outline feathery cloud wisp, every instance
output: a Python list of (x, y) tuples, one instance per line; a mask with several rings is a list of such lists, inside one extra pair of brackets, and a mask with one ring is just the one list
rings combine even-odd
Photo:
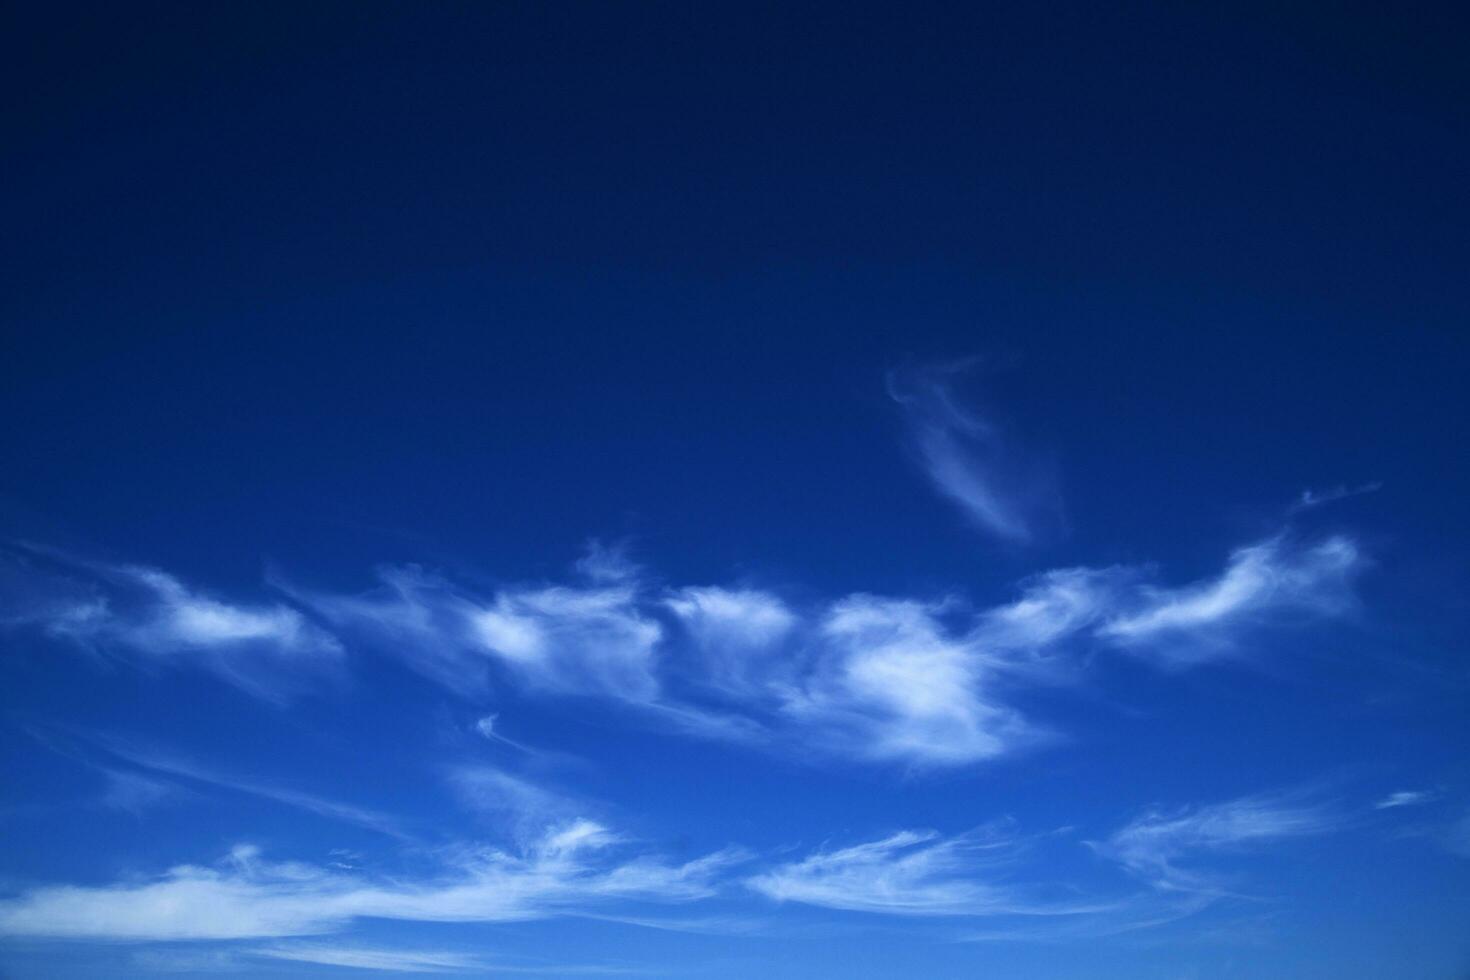
[(1281, 798), (1251, 797), (1205, 806), (1183, 808), (1172, 813), (1156, 810), (1148, 811), (1103, 841), (1091, 844), (1096, 852), (1117, 862), (1134, 875), (1164, 890), (1212, 891), (1218, 888), (1212, 875), (1179, 867), (1179, 861), (1197, 855), (1232, 851), (1250, 845), (1325, 832), (1336, 823), (1330, 813), (1320, 806), (1294, 804)]
[[(336, 664), (343, 651), (337, 639), (291, 607), (277, 603), (251, 604), (225, 601), (186, 586), (179, 578), (154, 568), (86, 561), (58, 552), (34, 548), (0, 554), (0, 625), (39, 627), (49, 635), (105, 654), (124, 653), (178, 666), (202, 665), (249, 692), (278, 701), (300, 684), (303, 672)], [(11, 587), (11, 578), (25, 578), (24, 587)]]
[(1148, 655), (1165, 664), (1186, 665), (1230, 652), (1237, 632), (1295, 615), (1318, 617), (1340, 614), (1352, 606), (1352, 580), (1363, 564), (1357, 545), (1344, 536), (1333, 536), (1311, 546), (1299, 546), (1282, 536), (1235, 550), (1219, 578), (1179, 588), (1142, 587), (1141, 601), (1112, 616), (1096, 630), (1099, 637), (1128, 650)]
[(954, 390), (954, 379), (974, 366), (974, 360), (890, 372), (887, 379), (888, 394), (901, 408), (910, 431), (913, 448), (929, 479), (940, 493), (956, 504), (975, 526), (1010, 544), (1032, 543), (1040, 531), (1057, 522), (1060, 512), (1060, 498), (1050, 471), (1012, 446), (997, 425), (962, 405)]
[(491, 849), (465, 850), (445, 872), (420, 880), (376, 880), (298, 862), (265, 862), (254, 847), (237, 847), (225, 862), (212, 867), (181, 865), (150, 881), (97, 886), (51, 886), (36, 888), (0, 902), (0, 935), (101, 940), (176, 940), (270, 938), (335, 932), (358, 918), (451, 922), (504, 922), (548, 918), (621, 901), (690, 902), (713, 895), (715, 876), (741, 858), (736, 852), (718, 852), (680, 864), (670, 864), (650, 854), (621, 859), (612, 856), (616, 839), (598, 824), (581, 820), (551, 829), (522, 855)]
[(832, 909), (904, 916), (934, 916), (1069, 915), (1100, 911), (1101, 905), (1042, 901), (1025, 895), (1020, 888), (1006, 882), (1004, 871), (1015, 862), (1026, 843), (1003, 827), (994, 826), (947, 838), (932, 831), (902, 831), (881, 839), (836, 850), (820, 851), (746, 879), (745, 886), (776, 901), (789, 901)]
[(1409, 806), (1416, 806), (1431, 802), (1439, 795), (1433, 791), (1397, 791), (1389, 794), (1374, 804), (1375, 809), (1388, 809)]

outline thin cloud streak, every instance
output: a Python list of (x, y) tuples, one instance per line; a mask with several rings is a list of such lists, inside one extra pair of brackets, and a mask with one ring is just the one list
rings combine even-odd
[(328, 799), (312, 794), (215, 771), (161, 750), (135, 745), (126, 740), (107, 736), (97, 736), (90, 739), (92, 743), (116, 758), (151, 772), (168, 775), (268, 800), (331, 820), (365, 828), (401, 841), (409, 841), (413, 839), (393, 817), (365, 808)]
[(905, 830), (871, 842), (816, 853), (746, 879), (745, 886), (778, 902), (793, 902), (839, 910), (902, 916), (1076, 915), (1096, 912), (1107, 906), (1047, 903), (1026, 896), (1021, 890), (1005, 882), (1004, 870), (1015, 862), (1024, 843), (1014, 835), (997, 828), (983, 828), (972, 833), (945, 838), (933, 831)]
[(963, 406), (954, 390), (954, 379), (975, 367), (973, 360), (891, 371), (887, 378), (887, 393), (903, 412), (915, 454), (937, 491), (959, 507), (974, 526), (1007, 543), (1021, 545), (1032, 543), (1043, 530), (1060, 522), (1060, 499), (1051, 472), (1013, 446), (996, 423)]
[(1173, 811), (1149, 810), (1104, 840), (1091, 845), (1098, 854), (1118, 863), (1131, 874), (1162, 890), (1212, 893), (1222, 890), (1218, 878), (1208, 872), (1182, 867), (1180, 863), (1287, 839), (1324, 833), (1337, 825), (1338, 820), (1322, 806), (1297, 803), (1282, 797), (1248, 797), (1211, 805), (1181, 808)]
[(1432, 791), (1398, 791), (1389, 794), (1375, 803), (1374, 808), (1379, 810), (1422, 805), (1433, 801), (1438, 798), (1439, 793)]
[(687, 903), (714, 895), (716, 877), (744, 858), (738, 851), (722, 851), (680, 864), (670, 864), (653, 855), (613, 856), (620, 839), (596, 823), (580, 820), (552, 829), (522, 855), (489, 848), (464, 848), (442, 874), (420, 880), (376, 880), (298, 862), (266, 862), (255, 847), (236, 847), (224, 862), (211, 867), (181, 865), (150, 881), (100, 886), (45, 886), (0, 902), (0, 936), (110, 940), (218, 940), (301, 936), (335, 932), (362, 918), (431, 922), (510, 922), (549, 918), (624, 902)]

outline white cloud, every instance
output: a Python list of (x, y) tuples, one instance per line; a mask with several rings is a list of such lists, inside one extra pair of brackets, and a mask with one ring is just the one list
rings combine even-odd
[(933, 831), (901, 831), (883, 839), (830, 851), (822, 851), (746, 879), (746, 886), (770, 898), (835, 909), (906, 916), (1059, 915), (1090, 910), (1082, 906), (1049, 904), (1026, 898), (1005, 881), (1005, 867), (1015, 859), (1021, 842), (1011, 834), (992, 828), (945, 839)]
[(654, 675), (653, 652), (664, 634), (661, 625), (640, 611), (634, 586), (623, 585), (600, 588), (580, 589), (557, 586), (529, 590), (501, 591), (491, 607), (473, 612), (470, 617), (478, 641), (485, 650), (499, 657), (529, 684), (565, 693), (600, 693), (631, 701), (650, 701), (657, 696), (660, 687)]
[(756, 649), (770, 646), (783, 638), (795, 624), (795, 617), (780, 598), (770, 593), (751, 589), (734, 590), (717, 587), (689, 587), (678, 590), (665, 603), (675, 612), (702, 645)]
[[(773, 591), (712, 585), (652, 590), (625, 558), (596, 551), (588, 574), (594, 584), (513, 586), (478, 594), (415, 566), (380, 569), (378, 587), (361, 594), (342, 595), (281, 588), (335, 631), (331, 636), (290, 607), (229, 604), (195, 593), (160, 571), (111, 568), (107, 575), (143, 592), (148, 601), (122, 612), (117, 598), (71, 588), (64, 603), (43, 606), (47, 629), (141, 644), (154, 651), (191, 649), (229, 652), (211, 662), (223, 671), (254, 679), (261, 660), (296, 667), (300, 650), (338, 652), (339, 641), (394, 657), (457, 694), (483, 699), (493, 675), (500, 690), (533, 697), (580, 696), (617, 704), (648, 725), (795, 754), (930, 766), (959, 766), (1005, 754), (1043, 734), (1044, 729), (1015, 708), (1010, 691), (1023, 684), (1068, 682), (1080, 677), (1092, 651), (1116, 647), (1168, 667), (1185, 667), (1236, 652), (1249, 630), (1345, 613), (1353, 607), (1352, 580), (1364, 563), (1355, 544), (1343, 535), (1304, 545), (1284, 535), (1233, 551), (1220, 576), (1178, 588), (1151, 584), (1142, 568), (1057, 568), (1025, 578), (1015, 600), (978, 612), (962, 601), (857, 594), (797, 606)], [(487, 737), (530, 752), (500, 735), (491, 719), (478, 730)]]
[(368, 878), (296, 862), (266, 863), (252, 847), (237, 848), (223, 863), (212, 867), (181, 865), (154, 879), (99, 886), (45, 886), (0, 902), (0, 935), (101, 940), (219, 940), (300, 936), (334, 932), (361, 918), (448, 922), (506, 922), (546, 918), (628, 901), (679, 903), (695, 901), (713, 895), (715, 878), (740, 858), (733, 852), (719, 852), (682, 864), (670, 864), (648, 854), (621, 860), (613, 854), (618, 839), (587, 820), (552, 829), (523, 855), (482, 848), (461, 850), (443, 873), (418, 880)]
[(1379, 480), (1358, 486), (1339, 485), (1323, 490), (1304, 489), (1289, 510), (1291, 514), (1315, 508), (1354, 496), (1377, 492), (1383, 485)]
[(593, 975), (614, 975), (641, 972), (630, 968), (592, 964), (574, 965), (520, 964), (491, 960), (479, 955), (459, 951), (391, 949), (314, 942), (310, 943), (293, 942), (249, 949), (250, 956), (294, 962), (403, 973), (452, 973), (473, 972), (479, 975), (520, 974)]
[(587, 543), (586, 554), (576, 562), (576, 570), (594, 584), (603, 585), (637, 581), (641, 568), (629, 558), (627, 547), (623, 544), (607, 545), (595, 538)]
[(780, 598), (770, 593), (751, 589), (728, 589), (710, 586), (680, 589), (665, 600), (665, 604), (676, 616), (692, 641), (698, 662), (688, 666), (702, 684), (733, 698), (762, 697), (761, 688), (768, 682), (773, 658), (781, 655), (783, 643), (798, 624), (798, 619)]
[(1346, 537), (1334, 536), (1312, 546), (1295, 546), (1282, 536), (1233, 551), (1223, 573), (1216, 579), (1177, 589), (1145, 587), (1137, 607), (1112, 617), (1097, 630), (1099, 636), (1128, 649), (1154, 655), (1166, 663), (1187, 664), (1217, 656), (1230, 649), (1239, 631), (1288, 615), (1325, 616), (1344, 613), (1352, 604), (1351, 580), (1363, 564), (1357, 546)]
[(1332, 816), (1320, 806), (1295, 805), (1281, 798), (1249, 797), (1207, 806), (1184, 808), (1171, 812), (1148, 811), (1103, 842), (1091, 844), (1098, 853), (1120, 863), (1126, 870), (1162, 889), (1211, 892), (1217, 887), (1209, 874), (1179, 867), (1179, 861), (1222, 852), (1229, 853), (1263, 843), (1325, 832), (1336, 824)]
[(377, 570), (378, 586), (364, 593), (347, 595), (304, 590), (277, 580), (274, 584), (318, 615), (356, 647), (379, 651), (397, 658), (417, 672), (451, 690), (474, 694), (486, 691), (489, 663), (471, 627), (470, 616), (479, 610), (477, 604), (459, 593), (448, 581), (415, 565), (382, 567)]
[(1020, 715), (987, 695), (986, 666), (981, 653), (962, 639), (949, 634), (938, 619), (939, 607), (911, 601), (855, 595), (834, 605), (822, 623), (821, 638), (826, 644), (808, 679), (788, 692), (784, 710), (828, 746), (839, 745), (872, 758), (943, 764), (970, 762), (1000, 754), (1029, 732)]
[(488, 597), (476, 596), (416, 566), (379, 569), (380, 587), (362, 595), (346, 596), (292, 589), (296, 598), (359, 643), (401, 658), (405, 663), (451, 690), (482, 694), (487, 688), (487, 670), (495, 663), (528, 688), (548, 693), (602, 695), (633, 702), (653, 700), (659, 692), (652, 659), (663, 634), (662, 626), (642, 609), (636, 582), (587, 587), (557, 586), (503, 589)]
[(1396, 791), (1374, 803), (1375, 809), (1386, 809), (1421, 805), (1433, 801), (1439, 795), (1432, 791)]
[(0, 602), (0, 623), (12, 626), (38, 626), (51, 635), (106, 654), (128, 652), (171, 664), (204, 666), (252, 693), (279, 701), (299, 686), (303, 674), (335, 664), (343, 649), (335, 637), (307, 620), (298, 610), (277, 603), (255, 604), (227, 602), (186, 586), (176, 577), (154, 568), (84, 561), (62, 553), (33, 549), (7, 555), (9, 567), (20, 566), (28, 580), (24, 588), (13, 588), (8, 575), (0, 577), (7, 594)]
[(909, 425), (914, 451), (936, 489), (959, 507), (975, 526), (1005, 541), (1016, 544), (1030, 543), (1045, 526), (1057, 521), (1061, 507), (1053, 478), (1046, 468), (1017, 451), (1004, 436), (999, 426), (961, 405), (953, 390), (953, 379), (973, 367), (973, 361), (890, 372), (888, 379), (888, 394), (900, 406)]
[(345, 967), (354, 969), (399, 972), (438, 973), (483, 970), (493, 966), (481, 957), (460, 952), (423, 950), (394, 950), (353, 946), (331, 945), (317, 943), (261, 947), (250, 950), (253, 956), (293, 962)]
[(1055, 644), (1076, 636), (1116, 608), (1124, 594), (1124, 586), (1137, 577), (1136, 573), (1124, 568), (1093, 569), (1067, 568), (1040, 573), (1024, 582), (1021, 597), (1012, 603), (989, 610), (982, 615), (977, 626), (977, 637), (988, 649), (1020, 652), (1028, 656), (1040, 653)]

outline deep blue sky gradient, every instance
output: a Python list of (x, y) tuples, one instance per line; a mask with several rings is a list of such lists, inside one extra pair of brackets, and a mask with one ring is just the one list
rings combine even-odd
[[(443, 782), (447, 764), (514, 768), (585, 802), (596, 819), (681, 862), (735, 844), (753, 856), (713, 897), (656, 915), (755, 921), (740, 931), (656, 929), (574, 916), (493, 925), (361, 919), (328, 939), (359, 948), (452, 950), (571, 975), (585, 964), (712, 977), (1464, 977), (1470, 968), (1470, 685), (1463, 640), (1470, 621), (1470, 468), (1466, 464), (1470, 193), (1462, 27), (1450, 5), (1172, 9), (1165, 5), (391, 5), (138, 4), (8, 9), (0, 161), (0, 527), (7, 563), (0, 672), (0, 904), (50, 884), (105, 885), (217, 861), (240, 841), (309, 864), (345, 848), (376, 874), (424, 875), (423, 841), (502, 840), (495, 817), (465, 811)], [(81, 649), (25, 618), (57, 565), (160, 568), (200, 593), (248, 607), (372, 589), (375, 568), (415, 564), (482, 596), (521, 583), (570, 582), (589, 539), (624, 546), (650, 593), (712, 583), (764, 589), (810, 609), (854, 593), (1001, 605), (1047, 568), (1133, 566), (1164, 588), (1217, 579), (1231, 550), (1284, 533), (1296, 542), (1348, 535), (1364, 556), (1349, 612), (1243, 636), (1250, 655), (1179, 671), (1098, 649), (1069, 650), (1079, 672), (1060, 683), (1007, 681), (1006, 700), (1053, 732), (1053, 740), (954, 768), (820, 759), (678, 734), (598, 698), (538, 699), (500, 679), (485, 693), (436, 686), (385, 652), (347, 638), (342, 670), (295, 679), (279, 704), (172, 660)], [(919, 827), (952, 836), (1001, 818), (1035, 838), (1026, 872), (1083, 896), (1120, 894), (1122, 875), (1088, 847), (1155, 808), (1177, 812), (1266, 794), (1316, 808), (1333, 830), (1232, 854), (1231, 893), (1195, 917), (1098, 936), (956, 941), (993, 925), (975, 917), (883, 916), (767, 899), (740, 883), (759, 869)], [(1034, 543), (996, 541), (932, 488), (886, 378), (967, 358), (952, 394), (1052, 478), (1061, 509)], [(346, 968), (256, 958), (257, 942), (118, 942), (0, 936), (0, 973), (17, 977), (150, 976), (201, 951), (245, 976), (348, 976)], [(286, 787), (389, 814), (411, 829), (414, 846), (225, 785), (148, 770), (180, 795), (129, 809), (105, 803), (106, 738), (131, 738), (243, 783)], [(539, 768), (474, 731), (494, 711), (515, 740), (562, 760)], [(1303, 490), (1376, 489), (1292, 514)], [(1375, 808), (1396, 791), (1424, 792), (1423, 805)]]

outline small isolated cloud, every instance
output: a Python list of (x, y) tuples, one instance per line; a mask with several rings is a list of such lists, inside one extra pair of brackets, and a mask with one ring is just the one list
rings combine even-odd
[(633, 581), (639, 577), (641, 569), (630, 557), (628, 546), (624, 543), (609, 545), (597, 539), (593, 539), (587, 542), (585, 554), (575, 563), (576, 570), (589, 581), (599, 586)]
[(1060, 498), (1051, 470), (1017, 448), (998, 424), (962, 403), (954, 388), (956, 381), (975, 366), (975, 360), (892, 371), (887, 378), (889, 395), (899, 406), (908, 425), (913, 451), (935, 488), (954, 503), (977, 528), (1013, 545), (1033, 542), (1042, 531), (1060, 523)]
[(1329, 504), (1347, 498), (1376, 492), (1382, 489), (1383, 484), (1377, 480), (1369, 483), (1357, 486), (1340, 485), (1320, 490), (1304, 489), (1289, 509), (1289, 513), (1297, 513)]
[(1379, 800), (1374, 805), (1375, 809), (1389, 809), (1410, 806), (1422, 805), (1433, 801), (1438, 795), (1435, 791), (1398, 791), (1391, 793)]
[(1180, 866), (1211, 855), (1226, 854), (1285, 839), (1323, 833), (1337, 824), (1334, 818), (1320, 806), (1293, 804), (1283, 798), (1251, 797), (1206, 806), (1186, 807), (1173, 811), (1151, 810), (1128, 824), (1105, 841), (1091, 845), (1096, 852), (1119, 863), (1132, 874), (1163, 890), (1212, 892), (1219, 889), (1215, 878), (1210, 874)]

